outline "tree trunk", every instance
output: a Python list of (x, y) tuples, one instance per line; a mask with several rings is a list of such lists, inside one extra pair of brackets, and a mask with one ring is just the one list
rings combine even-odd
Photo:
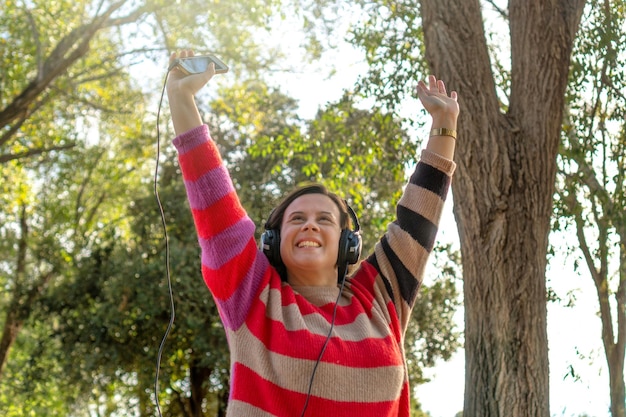
[(585, 0), (509, 0), (509, 13), (511, 40), (511, 86), (507, 113), (503, 112), (497, 96), (485, 37), (479, 0), (421, 0), (427, 59), (434, 74), (459, 93), (461, 108), (456, 157), (458, 167), (452, 186), (455, 204), (454, 211), (459, 230), (463, 263), (465, 311), (465, 356), (466, 360), (464, 417), (549, 417), (549, 383), (545, 273), (559, 139), (572, 44)]
[(204, 415), (202, 405), (206, 398), (208, 381), (211, 374), (211, 369), (199, 364), (197, 360), (194, 360), (190, 365), (190, 389), (191, 393), (189, 403), (192, 417), (201, 417)]
[(17, 311), (12, 307), (7, 311), (0, 341), (0, 381), (1, 379), (10, 349), (17, 337), (22, 327), (23, 323), (16, 319)]
[(0, 380), (2, 380), (3, 371), (9, 356), (10, 350), (18, 336), (25, 322), (32, 313), (32, 306), (41, 295), (47, 284), (53, 276), (54, 271), (38, 276), (35, 282), (29, 287), (25, 285), (27, 274), (26, 264), (28, 255), (28, 249), (29, 229), (27, 215), (27, 209), (25, 205), (21, 208), (19, 221), (20, 227), (20, 237), (17, 247), (17, 255), (14, 280), (15, 286), (12, 292), (12, 298), (6, 311), (5, 320), (2, 333), (0, 337)]
[[(626, 417), (626, 388), (624, 378), (624, 370), (626, 347), (626, 231), (623, 227), (619, 227), (618, 232), (620, 236), (620, 255), (619, 286), (616, 294), (617, 340), (615, 340), (614, 332), (610, 332), (611, 337), (608, 337), (608, 329), (612, 327), (610, 322), (607, 323), (606, 315), (601, 315), (603, 340), (609, 371), (610, 393), (610, 408), (612, 417)], [(607, 320), (611, 320), (611, 316), (609, 312)]]
[(626, 388), (624, 381), (624, 351), (619, 352), (617, 346), (613, 346), (615, 354), (611, 355), (607, 355), (610, 381), (610, 409), (612, 417), (626, 417), (625, 400), (626, 402), (625, 393)]
[(5, 320), (1, 337), (0, 338), (0, 381), (2, 378), (3, 371), (7, 360), (10, 349), (16, 339), (23, 324), (23, 320), (20, 319), (20, 307), (21, 285), (20, 285), (26, 274), (26, 262), (28, 246), (27, 245), (29, 231), (26, 206), (21, 206), (19, 222), (20, 228), (20, 236), (17, 247), (17, 254), (15, 272), (15, 285), (13, 297), (6, 311)]
[(229, 390), (227, 387), (226, 389), (222, 389), (218, 394), (218, 409), (217, 416), (215, 417), (226, 417), (227, 405), (228, 407)]

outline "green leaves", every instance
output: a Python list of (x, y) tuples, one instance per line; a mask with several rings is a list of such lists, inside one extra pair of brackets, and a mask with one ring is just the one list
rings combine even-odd
[(423, 79), (429, 73), (425, 59), (419, 2), (415, 1), (400, 2), (383, 0), (365, 2), (364, 10), (365, 21), (353, 27), (348, 37), (349, 42), (364, 51), (369, 67), (368, 73), (358, 84), (357, 92), (372, 97), (389, 109), (395, 109), (405, 99), (413, 96), (415, 86), (418, 80)]

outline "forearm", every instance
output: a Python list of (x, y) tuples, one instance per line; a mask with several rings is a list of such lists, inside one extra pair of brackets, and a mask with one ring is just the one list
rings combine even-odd
[[(429, 150), (447, 159), (453, 160), (456, 143), (456, 139), (451, 136), (443, 135), (433, 135), (435, 136), (430, 136), (426, 147)], [(431, 129), (445, 128), (454, 130), (456, 133), (457, 127), (457, 116), (453, 114), (448, 115), (433, 117)]]
[(194, 95), (169, 94), (170, 111), (175, 133), (177, 136), (203, 124), (203, 122), (195, 102)]

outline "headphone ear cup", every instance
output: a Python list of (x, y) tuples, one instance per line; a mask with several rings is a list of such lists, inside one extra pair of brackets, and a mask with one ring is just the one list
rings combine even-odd
[(282, 262), (280, 254), (280, 231), (273, 229), (265, 230), (261, 237), (261, 241), (263, 253), (265, 254), (271, 264), (275, 267), (281, 266)]
[(347, 229), (343, 229), (340, 236), (338, 260), (338, 266), (356, 264), (360, 258), (362, 242), (360, 233)]

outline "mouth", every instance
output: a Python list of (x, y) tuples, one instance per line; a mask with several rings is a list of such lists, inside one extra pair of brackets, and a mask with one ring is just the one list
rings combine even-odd
[(304, 240), (297, 243), (296, 247), (301, 248), (305, 248), (310, 247), (317, 248), (321, 247), (321, 244), (315, 241), (308, 240)]

